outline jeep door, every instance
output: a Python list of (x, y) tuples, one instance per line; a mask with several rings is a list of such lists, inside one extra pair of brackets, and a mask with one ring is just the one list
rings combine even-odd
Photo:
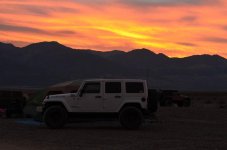
[(77, 105), (77, 111), (82, 112), (102, 112), (103, 110), (103, 94), (101, 86), (101, 82), (86, 82), (83, 87), (79, 92), (79, 95), (76, 101)]
[(104, 91), (104, 100), (103, 98), (104, 106), (104, 111), (107, 112), (116, 112), (119, 107), (123, 101), (122, 100), (123, 96), (122, 98), (122, 85), (120, 81), (119, 82), (117, 81), (107, 81), (105, 82)]

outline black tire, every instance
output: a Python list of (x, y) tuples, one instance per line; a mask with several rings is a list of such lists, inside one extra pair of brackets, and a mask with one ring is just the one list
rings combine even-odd
[(184, 106), (184, 102), (182, 101), (181, 101), (177, 103), (178, 107), (183, 107)]
[(124, 108), (120, 111), (119, 120), (122, 126), (128, 129), (137, 129), (142, 125), (143, 119), (143, 115), (140, 109), (137, 108), (132, 106), (129, 106)]
[(54, 129), (63, 128), (66, 123), (67, 123), (67, 119), (68, 115), (66, 109), (61, 106), (52, 106), (48, 107), (44, 113), (43, 119), (46, 125), (50, 128)]

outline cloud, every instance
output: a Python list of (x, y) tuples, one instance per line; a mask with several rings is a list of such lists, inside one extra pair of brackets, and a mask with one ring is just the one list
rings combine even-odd
[(24, 10), (28, 13), (40, 15), (46, 15), (44, 16), (49, 15), (49, 10), (45, 8), (31, 5), (18, 5), (20, 6), (16, 6), (18, 7), (23, 10)]
[(79, 10), (75, 8), (63, 7), (57, 7), (53, 8), (52, 6), (52, 9), (50, 8), (47, 9), (57, 12), (55, 11), (59, 12), (68, 13), (79, 13), (80, 11)]
[(222, 29), (227, 31), (227, 25), (225, 26), (223, 26)]
[(122, 2), (119, 0), (69, 0), (69, 1), (74, 3), (81, 4), (89, 6), (104, 6), (108, 5), (115, 4), (115, 2)]
[(69, 30), (59, 30), (61, 31), (57, 31), (56, 34), (70, 35), (75, 34), (76, 34), (76, 32)]
[[(78, 3), (79, 2), (79, 3), (106, 3), (106, 2), (110, 2), (111, 0), (69, 0), (73, 2), (75, 2)], [(113, 0), (112, 0), (113, 1)], [(115, 1), (116, 1), (116, 0)]]
[(5, 24), (0, 24), (0, 31), (7, 31), (20, 32), (25, 33), (40, 34), (50, 35), (59, 36), (64, 35), (64, 36), (77, 34), (76, 32), (69, 30), (65, 30), (49, 31), (43, 30), (35, 28), (22, 26), (18, 26)]
[(6, 7), (0, 6), (0, 13), (9, 14), (23, 14), (32, 15), (43, 16), (48, 17), (46, 16), (51, 16), (51, 14), (56, 13), (54, 12), (67, 13), (78, 13), (79, 11), (78, 9), (69, 7), (61, 6), (57, 6), (53, 7), (42, 5), (41, 5), (23, 4), (8, 4), (8, 7)]
[(0, 6), (0, 13), (9, 14), (23, 14), (38, 15), (46, 16), (50, 14), (50, 10), (44, 7), (38, 6), (29, 5), (25, 4), (11, 4), (7, 7), (3, 7), (3, 6), (4, 5)]
[(185, 16), (181, 18), (180, 21), (187, 22), (193, 22), (197, 20), (197, 16)]
[(216, 3), (220, 1), (218, 0), (118, 0), (121, 1), (126, 4), (138, 6), (167, 6), (184, 5), (204, 5), (212, 3)]
[(9, 31), (24, 32), (39, 33), (43, 33), (41, 34), (46, 33), (44, 34), (48, 33), (46, 31), (35, 28), (22, 26), (17, 26), (5, 24), (0, 24), (0, 31)]
[(187, 46), (193, 47), (198, 45), (195, 44), (186, 42), (177, 42), (176, 44)]
[(227, 43), (227, 38), (211, 37), (206, 38), (204, 40), (206, 41), (218, 43)]

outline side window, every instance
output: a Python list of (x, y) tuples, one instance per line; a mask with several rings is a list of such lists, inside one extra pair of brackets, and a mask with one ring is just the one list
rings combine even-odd
[(126, 93), (144, 93), (144, 87), (142, 82), (126, 82)]
[(106, 82), (105, 85), (105, 93), (121, 93), (121, 82)]
[(85, 83), (84, 87), (83, 88), (83, 93), (100, 93), (100, 82), (92, 82), (90, 83)]

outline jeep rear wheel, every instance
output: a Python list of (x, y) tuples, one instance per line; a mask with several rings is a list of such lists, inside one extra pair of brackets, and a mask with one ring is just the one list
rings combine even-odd
[(44, 114), (43, 118), (46, 125), (51, 128), (55, 129), (64, 127), (65, 123), (66, 125), (67, 119), (67, 113), (65, 109), (61, 106), (51, 106), (49, 107), (48, 107), (44, 113)]
[(120, 112), (119, 119), (122, 126), (128, 129), (138, 129), (141, 125), (143, 121), (143, 116), (141, 110), (135, 107), (127, 107), (123, 108)]

